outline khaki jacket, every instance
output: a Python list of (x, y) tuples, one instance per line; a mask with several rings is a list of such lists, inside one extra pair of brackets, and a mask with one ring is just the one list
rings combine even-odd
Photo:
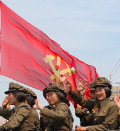
[(0, 107), (0, 116), (1, 116), (8, 120), (15, 111), (14, 108), (9, 110), (2, 107)]
[[(7, 122), (1, 126), (0, 127), (0, 131), (2, 131), (2, 129), (16, 131), (34, 131), (36, 125), (37, 127), (39, 123), (39, 118), (37, 112), (33, 109), (27, 104), (23, 103), (20, 103), (15, 109), (9, 110), (8, 111), (13, 112), (15, 113), (11, 113), (11, 117), (9, 118), (8, 122)], [(6, 112), (6, 108), (5, 111), (5, 112), (4, 114), (4, 109), (2, 109), (3, 114), (5, 115), (7, 111)], [(5, 117), (7, 116), (2, 116)]]
[(41, 112), (41, 115), (46, 117), (50, 118), (50, 120), (49, 124), (47, 128), (47, 131), (53, 131), (62, 130), (71, 131), (73, 126), (73, 120), (72, 115), (68, 106), (68, 105), (62, 102), (59, 102), (55, 107), (55, 109), (53, 110), (51, 110), (45, 107), (43, 109)]
[[(40, 119), (39, 118), (38, 112), (34, 108), (31, 108), (31, 110), (29, 116), (27, 118), (29, 120), (28, 126), (30, 126), (31, 129), (31, 131), (37, 131), (40, 130)], [(29, 125), (29, 124), (31, 124)], [(27, 125), (26, 126), (27, 126)], [(30, 129), (29, 130), (30, 130)]]
[(86, 108), (81, 109), (80, 107), (79, 107), (75, 109), (75, 112), (76, 116), (80, 118), (80, 125), (83, 126), (87, 126), (91, 125), (91, 119), (90, 121), (91, 115), (91, 111), (90, 111)]
[[(45, 130), (49, 124), (50, 120), (50, 118), (46, 117), (41, 115), (40, 118), (40, 131), (45, 131)], [(47, 108), (51, 110), (52, 110), (52, 108), (49, 104), (48, 106), (44, 106)]]
[(120, 130), (120, 114), (119, 114), (117, 122), (117, 127), (115, 128)]
[(91, 115), (92, 126), (88, 126), (88, 131), (98, 131), (102, 130), (100, 131), (114, 130), (118, 115), (118, 106), (113, 102), (115, 101), (112, 101), (108, 98), (107, 98), (100, 103), (98, 100), (91, 101), (91, 100), (84, 99), (82, 96), (78, 95), (74, 92), (70, 92), (72, 93), (70, 94), (73, 99), (79, 104), (84, 107), (89, 108), (87, 109), (92, 110), (92, 117)]

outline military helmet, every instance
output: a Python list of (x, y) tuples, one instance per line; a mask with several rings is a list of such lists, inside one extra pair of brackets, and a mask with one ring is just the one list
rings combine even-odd
[(100, 78), (97, 78), (90, 84), (91, 88), (95, 88), (99, 86), (105, 87), (109, 87), (111, 89), (112, 88), (112, 84), (111, 83), (107, 78), (103, 77), (98, 77)]
[(5, 91), (5, 94), (9, 94), (11, 92), (16, 91), (20, 91), (26, 93), (25, 87), (24, 87), (21, 85), (17, 83), (10, 82), (9, 84), (9, 88), (8, 91)]
[(29, 97), (29, 95), (35, 98), (36, 99), (37, 99), (37, 95), (30, 89), (29, 88), (25, 88), (27, 94)]
[(43, 91), (43, 95), (46, 99), (46, 93), (48, 93), (50, 91), (54, 91), (61, 92), (67, 96), (67, 93), (64, 87), (65, 86), (60, 85), (56, 83), (49, 83), (48, 87), (47, 85), (46, 87)]

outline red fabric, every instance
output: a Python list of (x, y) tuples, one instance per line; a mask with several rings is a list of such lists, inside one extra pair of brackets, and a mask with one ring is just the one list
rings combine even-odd
[[(5, 5), (4, 3), (0, 2), (1, 15), (1, 19), (0, 28), (1, 28), (0, 41), (1, 55), (0, 74), (9, 77), (18, 81), (25, 84), (38, 89), (43, 90), (48, 83), (56, 81), (56, 79), (51, 80), (50, 76), (54, 74), (55, 73), (57, 77), (58, 78), (60, 74), (64, 74), (69, 76), (74, 85), (74, 89), (81, 78), (82, 79), (83, 79), (90, 83), (98, 76), (94, 67), (83, 62), (71, 55), (66, 51), (61, 48), (60, 45), (51, 39), (44, 33), (23, 19)], [(45, 59), (46, 55), (50, 55), (53, 57), (51, 63), (51, 67), (49, 63), (46, 63), (44, 59)], [(70, 70), (71, 66), (75, 68), (75, 73), (71, 74)], [(61, 57), (61, 61), (57, 63), (57, 56)], [(63, 69), (67, 69), (67, 67), (69, 71), (65, 73), (63, 73)]]

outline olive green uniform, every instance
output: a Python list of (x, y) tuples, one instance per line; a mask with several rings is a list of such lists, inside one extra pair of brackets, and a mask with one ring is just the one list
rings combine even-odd
[[(50, 118), (46, 117), (41, 115), (40, 118), (40, 131), (45, 131), (45, 130), (49, 124), (50, 120)], [(47, 108), (51, 110), (52, 110), (52, 107), (48, 105), (49, 106), (44, 106)]]
[(118, 121), (119, 131), (120, 129), (120, 114), (118, 117)]
[(15, 111), (14, 108), (9, 110), (2, 107), (0, 107), (0, 116), (1, 116), (8, 120)]
[(79, 107), (75, 109), (75, 112), (76, 116), (80, 118), (80, 125), (83, 126), (87, 126), (91, 125), (91, 121), (90, 120), (91, 116), (91, 112), (86, 108), (81, 109), (80, 107)]
[[(6, 118), (6, 115), (8, 118), (8, 114), (5, 113), (9, 112), (9, 117), (10, 117), (8, 121), (9, 122), (7, 122), (1, 126), (0, 127), (0, 131), (4, 130), (3, 129), (7, 130), (18, 131), (34, 131), (35, 127), (34, 124), (35, 126), (35, 122), (36, 124), (38, 120), (38, 124), (39, 123), (39, 119), (37, 120), (37, 117), (33, 115), (33, 112), (35, 112), (29, 105), (22, 102), (22, 103), (19, 104), (15, 109), (11, 110), (6, 111), (8, 110), (6, 109), (0, 109), (1, 110), (0, 112), (2, 116)], [(11, 114), (11, 118), (10, 116)], [(3, 115), (4, 113), (4, 116)]]
[(93, 101), (85, 99), (81, 96), (74, 92), (70, 92), (71, 97), (79, 104), (84, 107), (85, 107), (90, 110), (92, 110), (92, 115), (91, 119), (92, 123), (92, 126), (88, 126), (87, 129), (89, 131), (101, 131), (99, 130), (105, 131), (110, 130), (114, 130), (116, 121), (117, 120), (118, 112), (118, 107), (112, 100), (111, 102), (109, 98), (107, 98), (100, 103), (98, 100)]
[[(29, 100), (31, 97), (32, 103), (31, 101), (32, 104), (31, 105), (28, 101), (28, 103), (31, 107), (31, 109), (30, 114), (31, 114), (29, 118), (30, 120), (29, 124), (30, 122), (31, 124), (31, 130), (38, 131), (40, 130), (40, 120), (37, 112), (33, 107), (34, 104), (33, 103), (35, 100), (36, 98), (37, 100), (37, 96), (31, 89), (27, 88), (24, 88), (24, 89), (26, 92), (27, 97), (29, 97)], [(26, 99), (27, 99), (28, 98), (26, 98)]]
[(41, 112), (41, 115), (46, 117), (50, 118), (50, 120), (49, 124), (47, 128), (47, 131), (63, 131), (61, 130), (66, 131), (71, 131), (72, 129), (73, 119), (71, 113), (70, 115), (70, 110), (67, 104), (66, 104), (62, 102), (58, 102), (60, 103), (56, 104), (54, 111), (49, 109), (45, 107), (43, 109)]
[[(34, 108), (31, 108), (29, 119), (29, 124), (31, 124), (31, 128), (30, 126), (31, 130), (32, 131), (39, 131), (40, 129), (40, 121), (38, 113)], [(28, 126), (29, 126), (29, 125), (28, 124)]]

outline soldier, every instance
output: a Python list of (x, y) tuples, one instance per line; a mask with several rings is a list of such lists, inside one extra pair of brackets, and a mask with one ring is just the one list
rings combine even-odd
[[(75, 110), (75, 115), (80, 118), (80, 125), (82, 126), (86, 126), (91, 125), (91, 119), (90, 121), (91, 115), (91, 110), (89, 110), (86, 108), (84, 108), (77, 104), (77, 108)], [(96, 96), (95, 95), (95, 89), (94, 88), (90, 88), (90, 100), (95, 100)], [(80, 95), (82, 95), (81, 92)], [(85, 88), (84, 89), (85, 91)], [(83, 91), (83, 90), (82, 89), (82, 91)], [(84, 95), (83, 96), (84, 98)]]
[(118, 107), (115, 103), (115, 102), (110, 100), (111, 92), (112, 85), (111, 84), (109, 80), (108, 80), (104, 77), (100, 77), (98, 78), (97, 78), (92, 82), (90, 86), (95, 89), (96, 100), (93, 101), (85, 99), (80, 95), (79, 96), (77, 92), (73, 91), (72, 85), (71, 85), (70, 81), (67, 81), (66, 85), (67, 84), (70, 90), (70, 95), (76, 102), (82, 106), (83, 106), (89, 109), (90, 110), (92, 110), (92, 117), (91, 115), (92, 126), (82, 127), (76, 127), (76, 131), (96, 131), (103, 130), (105, 131), (110, 130), (114, 130), (116, 121), (118, 116)]
[[(46, 131), (48, 126), (50, 122), (50, 118), (49, 118), (45, 116), (42, 116), (41, 114), (40, 119), (40, 131)], [(49, 105), (44, 107), (47, 108), (50, 110), (54, 109)]]
[(31, 111), (30, 112), (31, 118), (29, 117), (31, 122), (30, 122), (32, 126), (31, 125), (31, 130), (38, 131), (40, 130), (40, 120), (37, 112), (33, 107), (35, 104), (35, 100), (37, 99), (37, 95), (31, 90), (29, 88), (25, 88), (26, 93), (27, 97), (26, 95), (26, 99), (25, 103), (29, 104), (31, 107)]
[(16, 107), (12, 109), (10, 109), (0, 108), (0, 115), (1, 115), (6, 118), (9, 118), (7, 122), (1, 126), (0, 127), (0, 131), (12, 130), (17, 131), (34, 131), (31, 126), (32, 124), (33, 126), (34, 120), (33, 121), (29, 120), (32, 119), (30, 112), (31, 114), (31, 107), (27, 104), (25, 104), (26, 96), (26, 91), (24, 87), (16, 83), (12, 83), (12, 81), (9, 85), (9, 90), (4, 93), (7, 94), (8, 94), (8, 101), (10, 105), (14, 105)]
[(39, 110), (41, 110), (41, 113), (39, 113), (43, 116), (47, 116), (46, 117), (50, 118), (50, 120), (49, 124), (47, 128), (47, 131), (71, 131), (72, 129), (71, 124), (72, 126), (73, 121), (71, 120), (73, 119), (71, 114), (70, 111), (69, 106), (69, 102), (67, 98), (67, 94), (66, 91), (63, 86), (59, 85), (58, 85), (55, 83), (50, 83), (45, 89), (43, 92), (45, 97), (47, 92), (48, 94), (48, 101), (50, 105), (54, 105), (54, 110), (51, 110), (45, 107), (42, 107), (38, 99), (36, 102), (36, 105)]
[[(50, 118), (46, 117), (41, 115), (40, 118), (40, 131), (45, 131), (47, 128), (49, 124), (50, 120)], [(48, 98), (48, 93), (45, 93), (47, 89), (46, 87), (43, 91), (43, 95), (46, 100), (48, 101), (49, 97)], [(50, 104), (46, 106), (45, 107), (51, 110), (54, 110), (54, 105), (50, 105)]]

